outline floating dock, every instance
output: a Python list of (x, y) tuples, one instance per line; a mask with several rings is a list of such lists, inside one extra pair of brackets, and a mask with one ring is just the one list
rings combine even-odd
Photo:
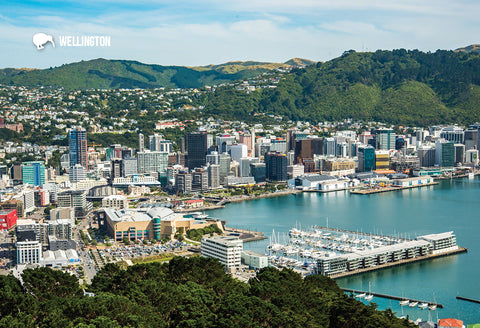
[(439, 308), (443, 308), (443, 305), (435, 302), (426, 301), (422, 300), (418, 300), (406, 297), (400, 297), (392, 295), (385, 294), (366, 291), (362, 291), (353, 289), (345, 288), (341, 288), (343, 291), (353, 293), (360, 294), (364, 293), (367, 294), (367, 293), (377, 297), (388, 299), (401, 301), (405, 300), (409, 300), (411, 302), (418, 302), (419, 304), (424, 303), (428, 303), (430, 307), (432, 305), (436, 305), (438, 309)]
[(476, 303), (480, 304), (480, 300), (472, 299), (473, 298), (468, 298), (460, 296), (456, 296), (456, 300), (457, 299), (470, 302)]

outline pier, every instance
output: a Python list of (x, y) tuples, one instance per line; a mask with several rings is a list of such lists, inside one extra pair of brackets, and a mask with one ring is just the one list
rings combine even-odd
[(350, 191), (351, 194), (355, 194), (366, 195), (380, 193), (394, 191), (424, 187), (433, 185), (437, 185), (440, 183), (436, 182), (430, 182), (432, 183), (418, 184), (420, 185), (410, 186), (392, 186), (380, 187), (376, 189), (372, 188), (367, 189), (353, 190)]
[(385, 294), (366, 291), (362, 291), (353, 289), (345, 288), (341, 288), (343, 291), (353, 293), (360, 294), (364, 293), (366, 294), (370, 294), (374, 296), (386, 299), (397, 300), (399, 301), (408, 300), (411, 302), (418, 302), (419, 304), (423, 303), (427, 303), (430, 305), (428, 306), (436, 305), (438, 309), (439, 308), (443, 308), (443, 305), (438, 303), (427, 301), (422, 300), (418, 300), (406, 297), (400, 297), (392, 295)]
[(248, 242), (262, 240), (267, 239), (267, 237), (261, 232), (248, 230), (235, 228), (225, 227), (224, 231), (226, 235), (227, 234), (234, 235), (238, 235), (240, 239), (244, 242)]
[(467, 248), (462, 247), (458, 247), (458, 249), (441, 253), (435, 254), (430, 254), (423, 256), (419, 256), (414, 258), (406, 259), (399, 260), (395, 262), (389, 262), (371, 267), (362, 268), (349, 271), (345, 271), (340, 273), (329, 275), (330, 278), (334, 279), (361, 274), (367, 272), (375, 271), (386, 268), (412, 263), (446, 256), (468, 252)]
[(472, 299), (473, 298), (468, 298), (460, 296), (456, 296), (456, 300), (457, 299), (470, 302), (475, 303), (476, 303), (480, 304), (480, 300)]

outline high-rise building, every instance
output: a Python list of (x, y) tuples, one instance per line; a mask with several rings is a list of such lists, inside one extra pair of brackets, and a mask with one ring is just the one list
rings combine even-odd
[(175, 175), (175, 189), (177, 193), (190, 194), (192, 191), (192, 176), (190, 173), (184, 172), (179, 172), (179, 173)]
[(336, 142), (335, 138), (331, 137), (330, 137), (323, 139), (323, 146), (324, 154), (326, 155), (335, 156), (336, 152)]
[(248, 155), (248, 149), (246, 145), (244, 144), (235, 144), (231, 146), (230, 151), (232, 160), (233, 160), (239, 163), (241, 158), (247, 157)]
[(278, 152), (270, 152), (266, 154), (265, 153), (266, 175), (267, 179), (271, 181), (285, 181), (288, 179), (287, 172), (287, 163), (288, 161), (286, 155)]
[(453, 167), (455, 163), (455, 156), (454, 141), (448, 141), (442, 138), (442, 139), (437, 140), (435, 144), (436, 148), (435, 159), (435, 164), (442, 167)]
[(433, 167), (435, 164), (435, 154), (436, 150), (433, 146), (427, 145), (424, 144), (417, 148), (417, 155), (419, 159), (420, 164), (419, 162), (420, 167)]
[(235, 138), (234, 136), (226, 135), (220, 135), (216, 137), (216, 144), (218, 147), (218, 151), (221, 155), (223, 153), (227, 153), (230, 151), (230, 147), (235, 143)]
[(165, 174), (168, 166), (168, 153), (160, 152), (156, 152), (146, 151), (137, 153), (137, 165), (138, 173), (142, 173), (157, 172), (160, 174)]
[(216, 236), (212, 237), (206, 237), (202, 238), (201, 245), (201, 255), (204, 257), (208, 257), (218, 259), (227, 269), (231, 270), (235, 270), (241, 266), (241, 256), (243, 249), (243, 241), (235, 236)]
[(220, 154), (219, 156), (220, 176), (220, 184), (223, 184), (224, 182), (225, 176), (226, 178), (229, 174), (231, 166), (231, 157), (227, 154)]
[(459, 163), (462, 164), (464, 163), (465, 153), (465, 145), (456, 143), (455, 145), (454, 143), (455, 159), (455, 164)]
[(358, 157), (358, 168), (359, 172), (369, 172), (373, 170), (375, 166), (375, 147), (374, 149), (371, 145), (367, 146), (359, 147), (357, 151)]
[(464, 132), (464, 142), (466, 151), (470, 150), (471, 149), (478, 149), (478, 142), (479, 138), (478, 137), (478, 132), (480, 132), (476, 129), (469, 129)]
[(323, 154), (324, 142), (323, 138), (306, 138), (308, 139), (297, 140), (295, 146), (295, 163), (302, 163), (306, 159), (313, 159), (315, 154)]
[(77, 165), (72, 166), (69, 171), (69, 180), (72, 182), (76, 182), (86, 180), (86, 171), (85, 167), (84, 167), (79, 164), (75, 164)]
[(144, 143), (145, 145), (144, 135), (141, 133), (139, 133), (139, 152), (144, 152), (145, 150), (145, 148)]
[(375, 152), (375, 169), (378, 170), (388, 170), (390, 165), (390, 162), (389, 151), (385, 150), (378, 150), (376, 151)]
[(266, 164), (264, 163), (251, 163), (250, 166), (250, 174), (254, 179), (256, 183), (262, 183), (266, 181)]
[(393, 130), (391, 129), (385, 128), (382, 128), (374, 130), (375, 145), (375, 149), (382, 150), (390, 150), (395, 149), (395, 144), (396, 136)]
[(69, 131), (69, 146), (70, 166), (74, 166), (75, 164), (79, 164), (86, 168), (87, 168), (87, 137), (86, 130), (80, 127), (76, 127)]
[(192, 179), (192, 192), (199, 192), (208, 190), (208, 172), (201, 168), (196, 168), (194, 172), (191, 173)]
[(245, 144), (247, 147), (247, 155), (248, 157), (252, 157), (253, 156), (252, 154), (254, 147), (254, 140), (252, 134), (248, 133), (244, 133), (239, 136), (239, 143), (241, 144)]
[(220, 187), (220, 166), (216, 164), (213, 164), (208, 166), (208, 185), (210, 189), (215, 189)]
[(259, 162), (259, 158), (249, 157), (243, 157), (245, 158), (241, 158), (239, 162), (239, 176), (242, 177), (246, 177), (251, 176), (250, 173), (250, 164), (253, 163), (257, 163)]
[(464, 143), (464, 129), (456, 126), (448, 126), (450, 127), (443, 128), (440, 133), (440, 138), (443, 138), (448, 141), (452, 141), (455, 143)]
[(110, 176), (112, 181), (116, 178), (123, 177), (123, 170), (122, 159), (118, 158), (115, 158), (111, 160), (111, 174)]
[(186, 137), (187, 159), (187, 164), (186, 166), (190, 169), (199, 168), (205, 166), (206, 162), (207, 148), (207, 133), (203, 131), (199, 132), (194, 132), (188, 133)]
[(45, 165), (43, 161), (31, 161), (22, 163), (21, 169), (22, 173), (22, 179), (23, 183), (35, 186), (42, 186), (45, 182)]
[(162, 135), (155, 134), (151, 136), (149, 136), (149, 150), (152, 151), (164, 152), (168, 153), (172, 153), (172, 145), (170, 141), (168, 140), (164, 140)]
[(10, 178), (11, 178), (14, 185), (18, 185), (23, 183), (22, 176), (22, 168), (21, 164), (14, 164), (10, 169)]
[(207, 155), (206, 156), (206, 163), (212, 165), (219, 165), (219, 155), (217, 151), (214, 151)]
[(138, 163), (137, 158), (129, 158), (127, 159), (123, 159), (122, 162), (122, 168), (123, 176), (125, 177), (138, 174)]

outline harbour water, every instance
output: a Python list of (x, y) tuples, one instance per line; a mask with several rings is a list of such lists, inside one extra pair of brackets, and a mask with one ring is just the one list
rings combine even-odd
[[(318, 193), (308, 193), (255, 200), (228, 205), (223, 209), (215, 210), (209, 213), (215, 217), (227, 220), (229, 226), (261, 231), (267, 236), (271, 236), (273, 230), (281, 236), (286, 235), (292, 227), (299, 226), (307, 228), (317, 225), (324, 226), (328, 223), (330, 227), (348, 230), (414, 238), (421, 235), (449, 231), (455, 231), (458, 245), (468, 248), (468, 253), (439, 258), (376, 271), (336, 280), (341, 287), (364, 290), (368, 290), (369, 284), (374, 292), (425, 300), (435, 301), (444, 305), (443, 309), (432, 311), (406, 307), (401, 308), (398, 301), (391, 301), (375, 297), (373, 300), (381, 309), (390, 308), (399, 315), (407, 315), (412, 319), (422, 318), (422, 320), (451, 317), (462, 319), (466, 324), (480, 323), (480, 304), (471, 303), (455, 299), (457, 295), (476, 299), (480, 298), (480, 181), (478, 178), (471, 180), (465, 179), (441, 181), (439, 185), (367, 196), (350, 194), (346, 191), (322, 194)], [(246, 243), (244, 248), (264, 253), (269, 240)]]

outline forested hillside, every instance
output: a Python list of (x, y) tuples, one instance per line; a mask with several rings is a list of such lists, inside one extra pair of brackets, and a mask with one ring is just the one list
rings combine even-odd
[(340, 120), (348, 118), (381, 121), (393, 123), (425, 125), (440, 123), (464, 123), (480, 121), (480, 55), (473, 53), (442, 51), (430, 53), (400, 49), (392, 51), (379, 51), (372, 53), (357, 53), (353, 51), (346, 52), (340, 57), (327, 62), (309, 66), (304, 69), (297, 69), (286, 75), (275, 89), (264, 89), (246, 95), (228, 88), (222, 88), (209, 95), (206, 111), (246, 119), (254, 112), (265, 112), (279, 115), (295, 120), (307, 120), (315, 122), (326, 120)]
[(23, 276), (23, 288), (14, 276), (0, 276), (0, 327), (200, 327), (359, 327), (414, 327), (405, 320), (397, 319), (391, 311), (377, 311), (374, 305), (367, 306), (342, 292), (333, 281), (322, 276), (311, 276), (303, 280), (299, 275), (288, 269), (281, 271), (271, 268), (262, 270), (255, 279), (246, 284), (226, 275), (220, 263), (216, 260), (197, 257), (190, 259), (176, 257), (167, 264), (154, 263), (132, 266), (125, 270), (109, 263), (97, 274), (88, 290), (95, 293), (94, 297), (84, 296), (76, 279), (68, 274), (46, 268), (24, 270)]

